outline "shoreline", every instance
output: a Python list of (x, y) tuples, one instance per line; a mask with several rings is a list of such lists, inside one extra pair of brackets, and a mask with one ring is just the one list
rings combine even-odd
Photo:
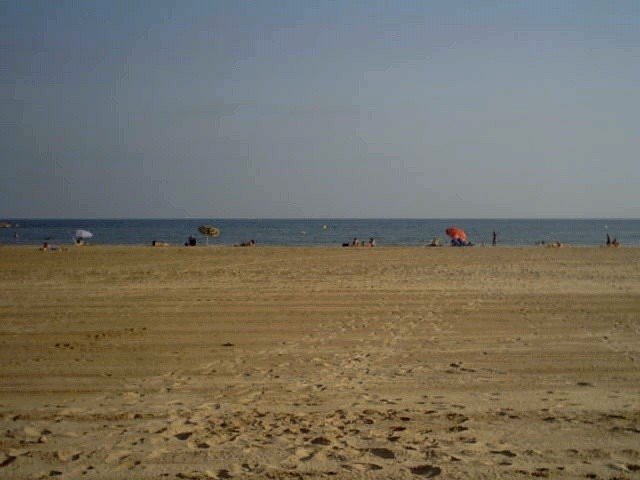
[[(551, 243), (542, 245), (481, 245), (475, 244), (470, 247), (455, 247), (448, 245), (433, 247), (426, 245), (378, 244), (374, 247), (361, 246), (357, 247), (344, 247), (340, 245), (300, 245), (266, 244), (259, 243), (251, 247), (232, 244), (198, 245), (188, 247), (184, 245), (174, 244), (155, 246), (148, 244), (91, 244), (80, 246), (71, 243), (63, 244), (53, 242), (52, 245), (72, 250), (111, 248), (145, 248), (161, 250), (170, 249), (200, 249), (223, 248), (232, 248), (241, 250), (252, 249), (276, 248), (285, 249), (289, 248), (294, 249), (328, 249), (361, 250), (392, 249), (420, 249), (425, 248), (432, 250), (454, 249), (459, 250), (490, 249), (560, 249), (564, 248), (579, 249), (597, 249), (601, 248), (610, 250), (639, 249), (640, 245), (630, 244), (622, 244), (618, 247), (608, 247), (603, 244), (586, 245), (576, 244), (564, 244), (560, 247), (553, 246)], [(0, 248), (11, 249), (41, 248), (42, 244), (0, 244)]]
[[(446, 233), (447, 228), (457, 225), (465, 230), (469, 239), (477, 246), (492, 246), (492, 232), (497, 234), (498, 246), (523, 247), (534, 246), (543, 241), (547, 244), (557, 242), (574, 246), (597, 246), (605, 244), (606, 234), (621, 241), (622, 246), (640, 246), (640, 220), (563, 220), (539, 219), (535, 221), (525, 219), (517, 220), (413, 219), (297, 220), (222, 220), (202, 220), (213, 225), (221, 232), (219, 237), (209, 239), (209, 244), (230, 246), (255, 239), (258, 245), (330, 247), (352, 242), (355, 237), (364, 242), (373, 237), (379, 246), (412, 247), (428, 245), (434, 237), (446, 246), (450, 243)], [(86, 221), (64, 220), (34, 220), (24, 224), (24, 229), (1, 231), (0, 240), (4, 245), (40, 245), (49, 237), (53, 243), (70, 244), (76, 229), (86, 230), (94, 235), (88, 242), (105, 245), (149, 246), (153, 241), (167, 242), (175, 246), (182, 246), (190, 235), (195, 237), (198, 245), (207, 243), (205, 238), (198, 231), (200, 220), (93, 220)]]

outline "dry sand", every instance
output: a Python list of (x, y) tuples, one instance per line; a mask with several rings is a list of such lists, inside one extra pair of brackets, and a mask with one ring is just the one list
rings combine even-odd
[(89, 247), (43, 253), (34, 248), (0, 246), (0, 478), (200, 479), (213, 478), (448, 478), (640, 478), (640, 249), (570, 248), (440, 248), (211, 248)]

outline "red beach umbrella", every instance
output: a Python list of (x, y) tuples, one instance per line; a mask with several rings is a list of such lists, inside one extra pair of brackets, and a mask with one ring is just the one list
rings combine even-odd
[(453, 239), (458, 239), (463, 241), (467, 241), (467, 236), (465, 232), (461, 229), (457, 227), (451, 227), (446, 229), (446, 234)]

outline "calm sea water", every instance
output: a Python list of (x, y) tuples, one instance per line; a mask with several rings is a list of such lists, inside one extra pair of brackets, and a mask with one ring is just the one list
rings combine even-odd
[(516, 220), (494, 219), (302, 219), (263, 219), (257, 220), (235, 219), (169, 219), (163, 220), (149, 219), (133, 220), (59, 219), (53, 220), (7, 219), (18, 228), (0, 228), (0, 243), (36, 245), (46, 240), (55, 244), (71, 244), (73, 232), (81, 228), (93, 233), (92, 244), (149, 245), (152, 240), (164, 241), (176, 245), (182, 245), (190, 234), (198, 238), (198, 244), (206, 244), (206, 239), (196, 231), (198, 226), (204, 224), (214, 225), (220, 229), (220, 237), (208, 240), (210, 245), (230, 245), (253, 239), (260, 245), (309, 246), (338, 246), (355, 238), (363, 240), (374, 237), (379, 245), (423, 245), (436, 236), (446, 242), (445, 228), (457, 225), (466, 231), (471, 241), (478, 245), (491, 243), (492, 231), (497, 231), (499, 245), (510, 246), (521, 246), (532, 245), (540, 241), (558, 241), (574, 245), (591, 246), (603, 244), (607, 233), (616, 238), (624, 245), (640, 246), (640, 220)]

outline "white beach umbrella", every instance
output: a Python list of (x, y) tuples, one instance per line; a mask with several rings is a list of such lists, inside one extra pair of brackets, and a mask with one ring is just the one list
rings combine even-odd
[(90, 232), (86, 230), (78, 229), (80, 230), (76, 230), (75, 235), (74, 235), (76, 239), (86, 239), (94, 237), (92, 236), (94, 235)]

